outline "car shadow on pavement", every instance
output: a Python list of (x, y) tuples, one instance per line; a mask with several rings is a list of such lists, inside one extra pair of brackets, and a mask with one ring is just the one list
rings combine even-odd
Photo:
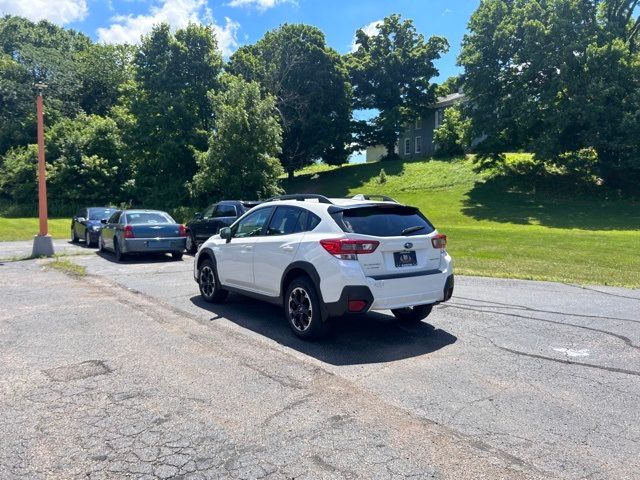
[[(404, 324), (399, 322), (392, 316), (376, 312), (354, 317), (343, 317), (332, 320), (331, 332), (324, 338), (314, 342), (303, 341), (294, 335), (287, 323), (280, 307), (232, 293), (224, 304), (209, 304), (199, 296), (193, 296), (190, 300), (195, 306), (213, 313), (212, 321), (224, 318), (288, 347), (332, 365), (353, 365), (386, 362), (415, 357), (431, 353), (454, 343), (458, 338), (447, 331), (436, 328), (428, 323)], [(435, 308), (433, 314), (438, 314)]]
[(124, 261), (118, 262), (116, 259), (114, 254), (110, 252), (104, 252), (96, 251), (96, 255), (97, 255), (106, 260), (113, 263), (128, 264), (147, 264), (152, 263), (173, 262), (177, 262), (171, 256), (167, 254), (156, 253), (134, 254), (136, 255), (127, 256)]

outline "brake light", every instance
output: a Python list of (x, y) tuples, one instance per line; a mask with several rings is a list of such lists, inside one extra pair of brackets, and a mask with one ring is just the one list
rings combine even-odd
[(187, 235), (187, 233), (185, 225), (181, 224), (179, 226), (179, 231), (178, 233), (180, 237), (186, 237)]
[(326, 251), (335, 256), (342, 259), (348, 259), (353, 260), (357, 259), (357, 254), (369, 254), (374, 252), (380, 243), (374, 240), (356, 240), (346, 239), (331, 239), (321, 240), (320, 243)]
[(447, 241), (447, 236), (443, 234), (438, 234), (431, 239), (432, 244), (435, 249), (443, 249), (446, 247)]
[(133, 227), (130, 225), (126, 225), (124, 228), (124, 238), (135, 238), (134, 232), (133, 231)]

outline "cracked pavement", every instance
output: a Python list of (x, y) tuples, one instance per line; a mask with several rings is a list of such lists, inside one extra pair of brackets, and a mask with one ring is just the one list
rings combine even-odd
[(634, 479), (640, 469), (640, 411), (638, 407), (640, 364), (640, 291), (601, 287), (587, 288), (551, 283), (460, 277), (453, 302), (437, 307), (425, 323), (403, 327), (384, 312), (337, 322), (333, 334), (319, 343), (305, 343), (292, 336), (278, 308), (232, 294), (226, 304), (213, 306), (201, 302), (191, 276), (192, 256), (176, 263), (160, 257), (145, 257), (118, 265), (108, 254), (72, 257), (71, 261), (87, 267), (88, 277), (74, 278), (42, 268), (45, 261), (0, 263), (0, 451), (0, 478), (337, 478), (487, 478)]

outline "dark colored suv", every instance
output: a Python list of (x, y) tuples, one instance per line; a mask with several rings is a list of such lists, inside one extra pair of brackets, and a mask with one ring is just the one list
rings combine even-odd
[(261, 202), (250, 201), (224, 200), (211, 205), (201, 213), (196, 213), (193, 219), (186, 224), (187, 230), (187, 235), (186, 250), (190, 253), (195, 253), (198, 246), (214, 235), (218, 233), (221, 228), (229, 226), (250, 209), (259, 204)]

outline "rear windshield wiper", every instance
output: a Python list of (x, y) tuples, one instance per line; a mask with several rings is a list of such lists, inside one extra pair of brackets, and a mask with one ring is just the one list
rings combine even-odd
[(422, 226), (413, 226), (405, 229), (401, 232), (402, 235), (406, 235), (423, 229), (426, 227)]

